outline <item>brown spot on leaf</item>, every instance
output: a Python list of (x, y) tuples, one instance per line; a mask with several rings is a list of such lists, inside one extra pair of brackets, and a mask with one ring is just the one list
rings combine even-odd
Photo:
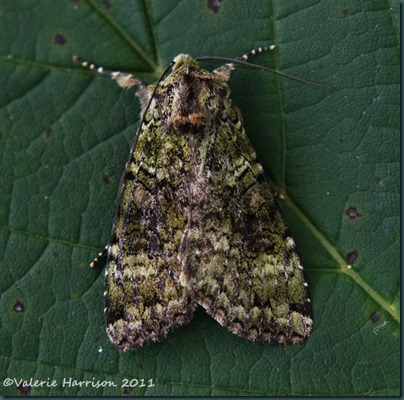
[(347, 254), (346, 258), (349, 265), (353, 265), (357, 259), (359, 255), (359, 252), (356, 250), (352, 250)]
[(345, 214), (350, 218), (348, 219), (355, 220), (356, 218), (360, 218), (362, 215), (357, 209), (355, 206), (350, 206), (345, 212)]
[(217, 14), (219, 12), (221, 5), (221, 4), (223, 0), (208, 0), (208, 8), (213, 11), (213, 13)]
[(13, 306), (13, 310), (16, 312), (23, 312), (25, 311), (25, 307), (24, 303), (20, 302), (22, 301), (17, 300), (17, 302), (16, 300)]
[(22, 396), (30, 396), (31, 386), (27, 385), (23, 385), (21, 384), (17, 386), (19, 394)]
[(103, 8), (109, 9), (112, 5), (110, 0), (103, 0), (102, 3), (102, 5), (105, 7)]
[(346, 17), (349, 15), (349, 10), (345, 8), (342, 10), (343, 15)]
[(123, 389), (123, 394), (130, 394), (132, 392), (133, 388), (129, 386), (124, 386)]
[(64, 45), (67, 43), (67, 39), (61, 34), (57, 33), (55, 36), (54, 41), (55, 44), (63, 46)]
[(52, 135), (53, 129), (51, 126), (49, 126), (45, 128), (44, 133), (45, 133), (45, 137), (49, 138)]
[(108, 185), (110, 182), (110, 178), (108, 176), (104, 175), (102, 179), (103, 183), (106, 185)]
[(370, 316), (369, 318), (372, 323), (375, 324), (380, 320), (380, 316), (375, 310)]

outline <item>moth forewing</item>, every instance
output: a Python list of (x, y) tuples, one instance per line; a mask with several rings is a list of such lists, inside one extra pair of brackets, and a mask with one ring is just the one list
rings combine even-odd
[[(118, 210), (108, 248), (105, 285), (105, 312), (108, 338), (122, 350), (138, 348), (149, 342), (163, 339), (172, 329), (189, 321), (196, 306), (200, 304), (221, 324), (237, 335), (253, 340), (283, 343), (301, 343), (310, 333), (312, 328), (311, 307), (302, 267), (292, 238), (278, 208), (274, 195), (264, 178), (263, 171), (249, 142), (238, 114), (230, 99), (230, 91), (226, 82), (234, 65), (229, 63), (211, 73), (203, 69), (188, 55), (180, 54), (159, 81), (153, 86), (140, 85), (139, 94), (144, 109), (136, 143), (132, 151), (122, 179)], [(137, 85), (141, 82), (128, 74), (109, 72), (122, 87)]]

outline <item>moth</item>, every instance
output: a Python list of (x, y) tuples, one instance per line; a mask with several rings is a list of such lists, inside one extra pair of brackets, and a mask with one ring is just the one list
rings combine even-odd
[(218, 322), (236, 335), (255, 341), (295, 344), (303, 342), (312, 330), (311, 306), (302, 266), (292, 237), (282, 217), (273, 193), (246, 135), (239, 111), (231, 101), (228, 80), (235, 63), (247, 60), (249, 56), (275, 47), (270, 47), (253, 51), (211, 72), (201, 68), (196, 60), (185, 54), (178, 55), (156, 83), (149, 86), (130, 74), (106, 70), (83, 61), (83, 65), (109, 75), (123, 88), (137, 87), (142, 108), (140, 125), (122, 178), (118, 209), (107, 251), (104, 292), (106, 329), (109, 340), (121, 350), (137, 349), (148, 343), (164, 339), (171, 330), (188, 322), (197, 306), (201, 305)]

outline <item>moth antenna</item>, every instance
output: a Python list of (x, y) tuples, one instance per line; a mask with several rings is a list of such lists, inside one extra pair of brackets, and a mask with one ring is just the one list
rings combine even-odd
[(98, 66), (91, 62), (83, 59), (76, 55), (72, 56), (72, 60), (78, 63), (83, 67), (90, 70), (94, 71), (102, 75), (108, 75), (113, 79), (117, 81), (118, 85), (124, 88), (129, 88), (136, 85), (141, 85), (146, 86), (144, 85), (148, 85), (133, 75), (129, 73), (119, 71), (115, 71), (107, 69), (101, 66)]
[(219, 79), (224, 80), (228, 80), (230, 76), (231, 70), (235, 69), (235, 64), (249, 66), (247, 67), (263, 70), (285, 78), (316, 87), (319, 87), (334, 91), (335, 91), (335, 88), (326, 85), (313, 82), (298, 78), (279, 71), (274, 69), (247, 62), (248, 59), (255, 55), (274, 50), (277, 47), (274, 45), (269, 45), (269, 46), (257, 48), (250, 51), (235, 59), (223, 57), (200, 57), (194, 58), (198, 61), (211, 60), (215, 60), (224, 61), (227, 63), (222, 66), (214, 70), (213, 72), (217, 77)]
[[(257, 48), (250, 51), (233, 60), (234, 59), (228, 59), (230, 62), (214, 70), (213, 72), (217, 78), (221, 80), (226, 81), (230, 78), (231, 71), (235, 68), (234, 64), (238, 61), (246, 61), (252, 56), (275, 49), (276, 45), (269, 45), (271, 46), (261, 47)], [(216, 57), (208, 57), (203, 59), (213, 59)], [(200, 60), (203, 58), (196, 58), (196, 60)], [(224, 58), (223, 61), (227, 61)]]
[(274, 50), (277, 47), (274, 45), (270, 45), (265, 47), (260, 47), (256, 49), (253, 49), (247, 53), (246, 53), (236, 59), (238, 60), (247, 61), (250, 57), (266, 52)]

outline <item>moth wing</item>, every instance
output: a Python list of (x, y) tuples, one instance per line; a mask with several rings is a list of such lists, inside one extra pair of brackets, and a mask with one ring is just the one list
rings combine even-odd
[(107, 334), (112, 343), (123, 350), (134, 349), (152, 341), (158, 341), (164, 338), (170, 330), (187, 322), (191, 317), (196, 304), (193, 293), (189, 289), (181, 272), (187, 257), (183, 247), (187, 240), (187, 228), (188, 216), (184, 193), (187, 173), (186, 156), (188, 150), (186, 142), (174, 132), (166, 132), (156, 120), (151, 123), (144, 122), (137, 142), (133, 148), (122, 179), (119, 206), (108, 250), (104, 296), (106, 325)]
[(211, 157), (203, 173), (209, 180), (206, 189), (203, 224), (194, 223), (190, 241), (192, 258), (190, 272), (195, 278), (194, 284), (198, 302), (221, 324), (237, 335), (253, 340), (283, 343), (301, 343), (310, 333), (312, 326), (310, 301), (300, 260), (295, 250), (295, 244), (282, 217), (273, 194), (265, 180), (261, 165), (257, 163), (255, 154), (239, 121), (234, 116), (232, 122), (229, 118), (218, 127), (215, 138), (210, 149)]

